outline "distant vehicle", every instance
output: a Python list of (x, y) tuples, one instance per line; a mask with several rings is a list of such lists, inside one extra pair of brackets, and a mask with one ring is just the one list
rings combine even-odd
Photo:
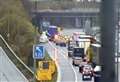
[(89, 39), (91, 43), (96, 43), (96, 39), (92, 36), (88, 35), (81, 35), (80, 34), (79, 39)]
[(93, 73), (93, 69), (91, 65), (84, 65), (82, 73), (82, 79), (83, 81), (88, 80), (92, 80)]
[(96, 41), (96, 40), (93, 36), (87, 35), (83, 32), (74, 32), (72, 36), (73, 41), (76, 41), (80, 39), (90, 39), (91, 44), (92, 43), (95, 43)]
[(51, 39), (51, 42), (54, 38), (54, 36), (58, 34), (58, 27), (56, 26), (49, 26), (48, 31), (47, 29), (47, 34), (49, 38), (50, 41)]
[[(97, 63), (95, 64), (99, 64), (99, 54), (101, 46), (101, 44), (97, 43), (93, 44), (91, 44), (90, 47), (93, 53), (93, 57), (92, 62)], [(88, 55), (88, 57), (89, 57), (89, 56)]]
[(73, 51), (73, 46), (68, 46), (68, 57), (72, 57)]
[(74, 42), (69, 40), (68, 43), (68, 57), (72, 57), (73, 54)]
[(72, 36), (73, 41), (77, 41), (77, 39), (78, 39), (80, 35), (85, 35), (85, 33), (83, 32), (74, 32)]
[(58, 45), (66, 47), (68, 41), (66, 39), (63, 35), (55, 35), (54, 40), (55, 44)]
[(48, 38), (46, 34), (46, 32), (43, 32), (40, 37), (39, 40), (40, 43), (43, 43), (48, 42)]
[(84, 48), (76, 47), (74, 47), (73, 50), (73, 54), (72, 58), (73, 60), (72, 64), (75, 66), (79, 66), (83, 59), (85, 55), (84, 52)]
[(76, 47), (77, 46), (81, 48), (84, 48), (84, 54), (86, 54), (86, 52), (91, 43), (90, 44), (90, 39), (78, 39), (76, 43)]

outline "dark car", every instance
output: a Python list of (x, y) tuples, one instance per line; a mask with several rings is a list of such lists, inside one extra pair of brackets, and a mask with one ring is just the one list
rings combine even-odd
[(73, 51), (73, 46), (68, 46), (68, 57), (72, 57)]

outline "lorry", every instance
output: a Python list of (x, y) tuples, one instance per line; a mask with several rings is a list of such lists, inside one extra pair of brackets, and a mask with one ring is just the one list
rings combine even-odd
[(79, 38), (82, 39), (89, 39), (91, 44), (94, 43), (96, 43), (96, 39), (92, 36), (88, 35), (80, 35)]
[(81, 35), (85, 35), (85, 33), (83, 32), (74, 32), (72, 35), (72, 38), (75, 42)]
[[(100, 49), (101, 49), (101, 44), (98, 43), (95, 43), (90, 45), (90, 48), (87, 49), (88, 53), (86, 54), (87, 55), (87, 59), (91, 60), (93, 62), (97, 64), (99, 64), (101, 62), (99, 61), (99, 55), (100, 55), (99, 53), (100, 53)], [(93, 55), (90, 54), (93, 54)], [(93, 52), (91, 53), (91, 52)], [(91, 57), (91, 56), (93, 56)], [(92, 59), (91, 59), (92, 58)]]
[(47, 29), (47, 34), (49, 38), (50, 41), (53, 41), (55, 34), (56, 36), (59, 32), (58, 31), (58, 27), (56, 26), (49, 26), (48, 31)]
[(82, 62), (82, 58), (83, 59), (85, 55), (84, 52), (84, 48), (76, 47), (74, 47), (73, 49), (73, 53), (72, 60), (73, 58), (72, 64), (75, 66), (80, 66), (78, 65)]
[(75, 48), (74, 46), (73, 53), (73, 57), (72, 55), (73, 61), (73, 65), (75, 65), (79, 66), (83, 59), (86, 55), (86, 52), (88, 48), (90, 45), (90, 40), (88, 39), (81, 39), (77, 40), (77, 41), (76, 45), (77, 44)]
[(71, 40), (69, 40), (68, 43), (68, 49), (67, 47), (68, 51), (68, 57), (72, 57), (73, 53), (73, 49), (75, 45), (75, 43)]

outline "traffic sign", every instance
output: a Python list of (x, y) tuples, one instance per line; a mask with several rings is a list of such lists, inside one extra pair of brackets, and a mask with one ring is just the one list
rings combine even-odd
[(39, 45), (35, 45), (33, 48), (33, 58), (36, 59), (43, 59), (45, 56), (45, 51), (44, 46)]

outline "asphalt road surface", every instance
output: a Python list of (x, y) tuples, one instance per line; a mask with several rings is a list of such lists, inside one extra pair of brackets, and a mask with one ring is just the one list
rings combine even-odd
[(0, 48), (0, 82), (28, 82), (28, 81), (23, 75), (16, 67), (8, 57), (1, 47)]
[[(58, 48), (56, 49), (58, 49), (60, 53), (62, 53), (69, 62), (72, 66), (72, 59), (70, 58), (68, 58), (67, 53), (68, 55), (67, 51), (68, 52), (66, 47), (63, 47), (57, 46), (54, 44), (51, 45), (55, 45), (53, 46)], [(70, 36), (75, 32), (83, 32), (85, 30), (81, 29), (73, 28), (75, 29), (65, 29), (60, 33), (64, 35), (69, 35)], [(82, 81), (82, 76), (79, 72), (79, 68), (74, 66), (73, 67), (74, 71), (76, 75), (77, 81), (78, 82), (94, 82), (92, 78), (92, 81)]]
[(75, 71), (73, 67), (69, 61), (64, 55), (64, 54), (60, 52), (57, 48), (58, 47), (55, 47), (53, 43), (49, 42), (51, 43), (49, 43), (45, 45), (46, 49), (52, 58), (56, 60), (59, 73), (58, 72), (59, 76), (58, 74), (58, 79), (59, 81), (57, 82), (77, 82), (76, 72)]
[[(64, 31), (60, 34), (71, 35), (72, 35), (73, 32), (83, 32), (85, 30), (81, 29), (64, 29)], [(118, 78), (119, 82), (120, 82), (120, 56), (119, 54), (118, 61), (118, 70), (117, 73), (118, 71), (117, 75), (118, 73)], [(78, 77), (82, 77), (80, 76), (82, 75), (78, 74), (78, 69), (79, 68), (75, 67), (74, 68), (77, 74), (78, 79), (78, 82), (80, 81), (80, 82), (83, 82), (81, 81), (79, 80), (81, 79)], [(67, 53), (67, 49), (65, 48), (58, 47), (60, 48), (58, 49), (63, 51), (61, 52)], [(119, 35), (119, 45), (120, 43), (120, 33)], [(119, 46), (119, 53), (120, 51), (120, 44)], [(72, 63), (72, 59), (68, 59), (71, 61)], [(114, 59), (117, 60), (117, 58)], [(93, 82), (92, 80), (91, 82)], [(66, 54), (66, 56), (67, 56), (67, 55)]]
[[(55, 44), (52, 44), (56, 47), (58, 47), (57, 48), (59, 51), (60, 52), (66, 57), (66, 60), (67, 58), (69, 62), (72, 66), (72, 58), (70, 58), (66, 55), (69, 54), (66, 52), (68, 52), (66, 47), (62, 47), (54, 45)], [(74, 69), (76, 74), (77, 82), (94, 82), (92, 78), (92, 81), (82, 81), (82, 75), (83, 74), (79, 73), (79, 68), (77, 66), (73, 66)]]
[[(60, 79), (61, 77), (60, 81), (65, 82), (94, 82), (92, 78), (92, 81), (82, 81), (82, 75), (79, 73), (78, 68), (79, 67), (72, 66), (72, 59), (67, 57), (67, 48), (65, 47), (56, 46), (54, 43), (49, 43), (51, 44), (46, 44), (46, 48), (48, 51), (49, 52), (50, 52), (51, 57), (52, 57), (58, 61), (58, 63), (60, 70), (60, 77), (61, 75)], [(62, 33), (61, 31), (61, 34), (68, 35), (72, 35), (73, 32), (81, 32), (84, 30), (80, 29), (64, 29)], [(120, 82), (120, 63), (118, 65), (118, 70), (119, 68), (118, 72), (119, 82)], [(53, 48), (53, 47), (57, 49), (57, 51), (54, 49)], [(57, 55), (53, 55), (56, 53), (57, 53)], [(120, 62), (120, 58), (119, 57), (119, 62)], [(67, 73), (66, 71), (67, 69)]]

